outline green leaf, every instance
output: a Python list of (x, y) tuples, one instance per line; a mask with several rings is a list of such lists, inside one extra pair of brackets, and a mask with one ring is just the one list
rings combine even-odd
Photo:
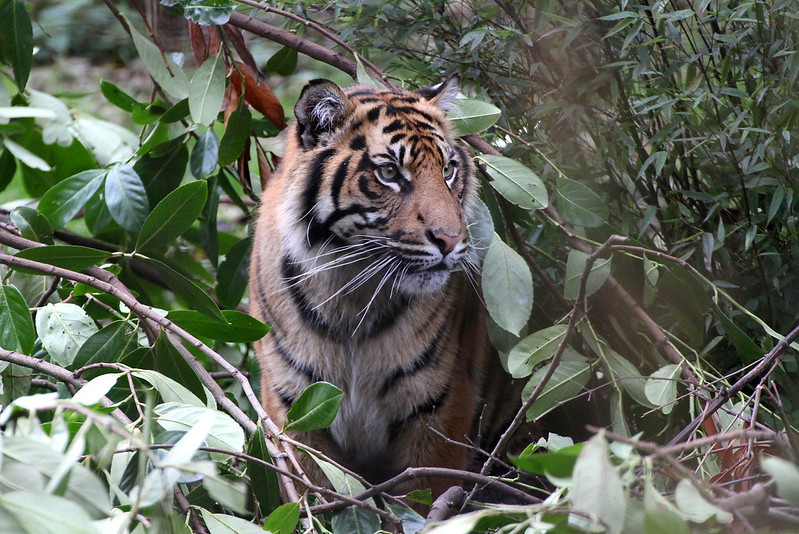
[[(566, 268), (566, 277), (564, 283), (564, 298), (571, 300), (576, 300), (578, 295), (584, 268), (589, 255), (581, 251), (576, 250), (572, 250), (568, 256)], [(599, 258), (593, 264), (586, 283), (586, 290), (585, 297), (588, 297), (598, 290), (605, 282), (610, 274), (611, 264), (610, 258), (605, 259)]]
[(32, 25), (22, 0), (1, 0), (0, 5), (0, 56), (5, 63), (11, 66), (18, 90), (21, 94), (25, 89), (31, 69), (33, 56)]
[(549, 475), (563, 478), (570, 477), (578, 457), (584, 446), (583, 442), (562, 448), (556, 451), (540, 452), (536, 452), (532, 454), (523, 454), (517, 457), (513, 456), (509, 456), (512, 463), (520, 469), (529, 473), (543, 475)]
[(355, 53), (356, 67), (356, 74), (355, 78), (359, 84), (380, 89), (385, 89), (385, 85), (380, 81), (373, 78), (369, 74), (359, 55)]
[(89, 267), (105, 262), (109, 255), (108, 252), (88, 247), (68, 245), (48, 245), (50, 246), (34, 247), (20, 251), (15, 256), (75, 271), (81, 271)]
[(108, 101), (126, 112), (132, 112), (134, 104), (138, 103), (135, 99), (123, 91), (113, 83), (101, 79), (100, 84), (101, 91)]
[(691, 530), (685, 520), (678, 514), (668, 509), (655, 509), (646, 511), (644, 517), (644, 526), (646, 534), (690, 534)]
[(52, 243), (52, 239), (53, 229), (48, 219), (35, 209), (28, 206), (19, 206), (11, 212), (10, 217), (13, 224), (19, 229), (21, 236), (31, 240), (43, 243)]
[(203, 209), (207, 196), (207, 186), (205, 182), (195, 181), (180, 187), (161, 200), (147, 217), (142, 225), (136, 246), (136, 250), (145, 250), (152, 246), (160, 250), (165, 250), (168, 244), (187, 230), (196, 221)]
[(318, 429), (326, 428), (332, 423), (336, 416), (343, 397), (343, 392), (335, 386), (326, 382), (316, 382), (308, 387), (298, 398), (287, 413), (285, 431), (292, 430), (299, 432), (306, 432)]
[(644, 390), (647, 399), (656, 406), (660, 407), (664, 414), (670, 413), (673, 408), (677, 395), (677, 378), (679, 377), (681, 369), (679, 365), (674, 364), (670, 364), (662, 367), (650, 375), (646, 383)]
[(147, 216), (149, 209), (147, 196), (143, 183), (134, 169), (125, 163), (113, 167), (109, 170), (105, 182), (105, 202), (112, 218), (124, 229), (134, 233), (138, 232)]
[(572, 476), (572, 485), (569, 491), (570, 499), (574, 509), (599, 519), (610, 534), (620, 534), (624, 524), (627, 499), (619, 476), (609, 458), (607, 444), (603, 433), (599, 433), (586, 442), (575, 464)]
[(181, 100), (166, 110), (160, 117), (160, 122), (169, 124), (177, 122), (187, 117), (190, 114), (188, 98)]
[(299, 522), (300, 510), (299, 502), (290, 502), (279, 507), (272, 512), (267, 518), (263, 525), (263, 529), (274, 534), (292, 534)]
[(533, 299), (533, 290), (532, 279), (528, 266), (521, 257), (495, 234), (483, 263), (482, 288), (486, 307), (493, 320), (502, 328), (514, 334), (518, 335), (527, 322), (532, 309)]
[[(276, 472), (250, 459), (246, 459), (247, 470), (255, 497), (259, 503), (262, 516), (270, 513), (270, 517), (280, 509), (289, 505), (280, 506), (280, 488)], [(265, 461), (272, 465), (273, 461), (268, 452), (262, 426), (258, 425), (256, 430), (249, 439), (246, 451), (248, 455)], [(273, 521), (286, 524), (278, 519), (283, 514), (278, 512)], [(266, 529), (271, 531), (277, 533), (272, 529)], [(271, 520), (267, 518), (267, 523)]]
[(266, 72), (279, 74), (283, 76), (290, 76), (295, 70), (297, 66), (298, 56), (297, 50), (284, 46), (269, 58), (266, 65)]
[(14, 285), (0, 285), (0, 347), (30, 355), (33, 350), (35, 339), (34, 325), (28, 305), (19, 290)]
[(475, 158), (479, 161), (485, 163), (487, 172), (494, 180), (488, 183), (509, 201), (524, 209), (542, 209), (548, 205), (548, 194), (545, 186), (536, 173), (520, 163), (504, 156), (488, 155), (482, 155)]
[(237, 108), (229, 117), (225, 131), (219, 144), (218, 157), (220, 165), (227, 165), (234, 162), (242, 153), (246, 145), (246, 141), (251, 134), (252, 124), (252, 117), (244, 99), (241, 99)]
[(22, 163), (29, 168), (47, 172), (53, 170), (51, 166), (43, 159), (26, 148), (7, 138), (1, 140), (8, 151)]
[(188, 99), (190, 114), (194, 122), (205, 125), (210, 125), (216, 118), (222, 106), (225, 86), (225, 66), (220, 53), (207, 58), (192, 77), (189, 86), (189, 94)]
[(678, 483), (674, 493), (675, 502), (680, 511), (688, 519), (697, 523), (702, 523), (715, 516), (715, 519), (722, 524), (726, 524), (732, 522), (732, 514), (717, 507), (706, 500), (689, 479), (682, 479)]
[(130, 21), (126, 19), (134, 44), (144, 65), (157, 84), (167, 93), (178, 100), (188, 97), (189, 81), (182, 69), (172, 61), (168, 54), (162, 53), (157, 46), (140, 34)]
[(55, 364), (66, 367), (71, 365), (78, 351), (85, 341), (91, 337), (98, 329), (95, 323), (82, 308), (73, 304), (63, 303), (49, 304), (38, 311), (36, 315), (36, 329), (44, 347)]
[(227, 308), (235, 308), (240, 301), (246, 289), (248, 278), (248, 268), (251, 249), (251, 238), (247, 237), (238, 242), (228, 251), (219, 267), (217, 276), (218, 282), (216, 293), (221, 305)]
[(17, 167), (16, 160), (10, 152), (6, 150), (2, 150), (0, 154), (0, 191), (4, 191), (11, 182), (16, 173)]
[(218, 161), (219, 147), (219, 142), (213, 130), (209, 129), (200, 136), (192, 150), (189, 162), (189, 166), (192, 174), (198, 179), (204, 179), (213, 172), (216, 167)]
[(203, 486), (210, 496), (222, 506), (227, 509), (242, 515), (248, 515), (247, 500), (248, 495), (244, 481), (230, 480), (217, 475), (203, 477), (202, 482)]
[(91, 516), (78, 504), (68, 499), (58, 496), (42, 493), (16, 491), (0, 495), (0, 509), (14, 517), (25, 528), (18, 533), (55, 534), (97, 534), (97, 529), (93, 526)]
[(188, 148), (183, 138), (177, 138), (161, 144), (153, 148), (151, 152), (141, 157), (134, 165), (134, 169), (139, 175), (145, 187), (150, 205), (155, 205), (179, 186), (185, 174), (189, 158)]
[(718, 306), (714, 306), (727, 335), (727, 339), (731, 342), (740, 355), (743, 362), (750, 363), (760, 359), (766, 352), (725, 314)]
[(248, 343), (258, 340), (269, 331), (269, 327), (246, 314), (235, 310), (224, 310), (220, 313), (228, 323), (221, 323), (210, 319), (206, 316), (194, 310), (174, 310), (169, 312), (167, 317), (179, 326), (196, 336), (227, 342), (238, 343)]
[(493, 125), (499, 118), (501, 114), (501, 110), (492, 104), (479, 100), (465, 98), (467, 99), (455, 99), (455, 105), (448, 114), (450, 120), (454, 127), (456, 135), (460, 136), (464, 136), (481, 132)]
[[(589, 379), (591, 367), (587, 359), (572, 349), (566, 348), (559, 364), (538, 399), (526, 414), (528, 421), (536, 419), (561, 402), (571, 398), (580, 393)], [(547, 371), (547, 365), (535, 372), (524, 388), (521, 399), (526, 400), (532, 393)]]
[(162, 332), (156, 340), (155, 347), (155, 361), (154, 370), (169, 378), (173, 379), (182, 385), (199, 398), (206, 398), (206, 391), (201, 381), (195, 372), (174, 346), (166, 334)]
[(84, 342), (78, 351), (72, 363), (72, 368), (80, 368), (98, 362), (116, 362), (125, 354), (136, 347), (138, 343), (135, 336), (131, 334), (130, 329), (126, 321), (114, 321), (95, 333)]
[(537, 365), (553, 356), (559, 344), (565, 336), (567, 329), (567, 325), (556, 325), (536, 332), (524, 338), (511, 349), (508, 358), (508, 369), (515, 379), (530, 375)]
[(589, 227), (599, 227), (607, 220), (609, 213), (605, 201), (584, 184), (561, 176), (557, 181), (557, 208), (562, 217), (568, 222), (576, 226)]
[(245, 438), (243, 429), (230, 416), (223, 412), (209, 408), (173, 402), (167, 402), (154, 407), (159, 425), (166, 430), (179, 431), (187, 431), (195, 427), (202, 418), (208, 414), (213, 416), (211, 427), (205, 439), (209, 446), (220, 448), (235, 452), (242, 452)]
[(147, 382), (155, 388), (165, 402), (179, 403), (185, 405), (204, 407), (205, 403), (185, 387), (174, 380), (158, 372), (145, 369), (132, 370), (132, 375)]
[(215, 328), (223, 328), (226, 320), (213, 300), (193, 281), (162, 262), (154, 259), (141, 256), (137, 256), (137, 260), (154, 267), (158, 273), (173, 292), (185, 301), (192, 308), (193, 313), (197, 313), (207, 321), (213, 324)]
[(796, 464), (776, 457), (770, 457), (763, 456), (760, 461), (762, 469), (774, 478), (777, 485), (777, 494), (795, 506), (799, 506), (799, 469)]
[(103, 184), (106, 173), (105, 169), (92, 169), (77, 174), (60, 182), (48, 190), (42, 197), (38, 205), (39, 211), (48, 218), (54, 228), (61, 228), (79, 213), (86, 203), (99, 189)]
[(361, 534), (371, 534), (381, 531), (381, 526), (380, 517), (375, 513), (356, 506), (351, 506), (334, 514), (332, 518), (332, 530), (336, 533)]
[(210, 534), (264, 534), (264, 530), (259, 526), (237, 517), (229, 515), (212, 513), (201, 507), (200, 511), (204, 522)]

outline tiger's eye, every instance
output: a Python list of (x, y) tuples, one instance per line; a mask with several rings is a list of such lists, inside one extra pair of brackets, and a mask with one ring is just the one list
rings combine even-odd
[(450, 161), (443, 167), (443, 175), (446, 181), (448, 182), (453, 179), (457, 170), (457, 166), (454, 161)]
[(388, 163), (390, 164), (386, 164), (380, 165), (377, 169), (378, 179), (385, 181), (395, 181), (399, 176), (399, 171), (396, 165)]

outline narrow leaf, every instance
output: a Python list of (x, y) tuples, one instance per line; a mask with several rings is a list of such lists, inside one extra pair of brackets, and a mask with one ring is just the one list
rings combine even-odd
[[(566, 270), (566, 275), (564, 291), (564, 297), (569, 300), (573, 300), (577, 299), (586, 262), (588, 258), (588, 254), (577, 250), (572, 250), (568, 256)], [(586, 283), (585, 297), (588, 297), (598, 290), (605, 282), (610, 274), (611, 264), (610, 258), (605, 259), (601, 258), (595, 261), (588, 276)]]
[(674, 364), (670, 364), (662, 367), (650, 375), (646, 383), (644, 390), (646, 396), (649, 401), (660, 408), (664, 414), (670, 413), (674, 406), (674, 402), (677, 396), (677, 382), (676, 380), (680, 373), (680, 366)]
[(1, 285), (0, 290), (0, 347), (30, 355), (33, 350), (35, 339), (34, 325), (28, 305), (19, 290), (14, 285)]
[(141, 256), (137, 256), (138, 260), (155, 268), (158, 273), (164, 280), (171, 290), (188, 304), (194, 310), (208, 321), (219, 327), (226, 322), (218, 307), (208, 295), (193, 281), (162, 262), (154, 259)]
[(217, 276), (218, 282), (216, 293), (220, 303), (223, 307), (234, 308), (238, 305), (245, 291), (247, 284), (248, 268), (251, 249), (251, 239), (247, 237), (235, 244), (228, 252), (219, 267)]
[(131, 22), (127, 20), (127, 25), (129, 29), (135, 46), (144, 65), (157, 84), (163, 88), (166, 93), (179, 100), (186, 98), (188, 94), (189, 82), (184, 72), (173, 61), (154, 44), (139, 33)]
[(24, 0), (1, 0), (0, 5), (0, 55), (5, 63), (11, 66), (19, 93), (24, 92), (31, 69), (33, 56), (32, 27), (30, 19), (26, 11)]
[(216, 167), (218, 161), (219, 147), (219, 142), (213, 130), (209, 129), (200, 136), (192, 150), (189, 162), (189, 166), (192, 174), (198, 179), (204, 179), (213, 172)]
[(219, 165), (227, 165), (235, 161), (242, 153), (246, 145), (246, 141), (251, 134), (252, 124), (252, 116), (245, 102), (242, 100), (237, 108), (230, 116), (227, 123), (226, 128), (219, 145)]
[(75, 271), (80, 271), (89, 267), (105, 262), (109, 255), (108, 252), (88, 247), (68, 245), (49, 245), (51, 246), (35, 247), (20, 251), (15, 256)]
[(262, 337), (269, 331), (269, 327), (258, 321), (247, 314), (234, 310), (225, 310), (221, 312), (227, 323), (222, 323), (213, 320), (195, 310), (174, 310), (169, 313), (167, 317), (184, 329), (196, 336), (222, 341), (236, 343), (247, 343), (255, 341)]
[(535, 366), (552, 357), (567, 331), (566, 325), (556, 325), (536, 332), (521, 340), (510, 352), (508, 358), (508, 369), (515, 379), (530, 375)]

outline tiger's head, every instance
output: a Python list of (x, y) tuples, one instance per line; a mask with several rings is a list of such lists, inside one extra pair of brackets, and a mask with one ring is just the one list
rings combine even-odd
[(465, 260), (468, 244), (467, 222), (477, 195), (477, 185), (468, 151), (453, 134), (446, 116), (459, 90), (457, 76), (450, 76), (439, 85), (414, 92), (398, 89), (382, 89), (358, 85), (342, 88), (327, 80), (314, 80), (304, 88), (294, 110), (296, 119), (288, 138), (283, 166), (289, 170), (292, 192), (284, 205), (284, 220), (299, 221), (288, 235), (286, 244), (296, 259), (337, 255), (340, 262), (364, 262), (372, 266), (376, 276), (393, 279), (392, 286), (409, 295), (434, 292), (445, 284), (453, 270)]

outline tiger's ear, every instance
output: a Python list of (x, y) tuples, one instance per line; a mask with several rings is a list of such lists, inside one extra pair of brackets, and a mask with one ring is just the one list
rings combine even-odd
[(300, 135), (303, 145), (307, 147), (315, 146), (321, 137), (325, 134), (332, 132), (342, 125), (352, 109), (352, 105), (339, 86), (331, 81), (323, 79), (317, 79), (309, 82), (303, 89), (294, 109), (295, 116), (299, 125)]
[(445, 113), (449, 112), (454, 105), (456, 97), (460, 91), (460, 74), (456, 72), (446, 77), (441, 83), (431, 87), (426, 87), (418, 90), (417, 93)]

